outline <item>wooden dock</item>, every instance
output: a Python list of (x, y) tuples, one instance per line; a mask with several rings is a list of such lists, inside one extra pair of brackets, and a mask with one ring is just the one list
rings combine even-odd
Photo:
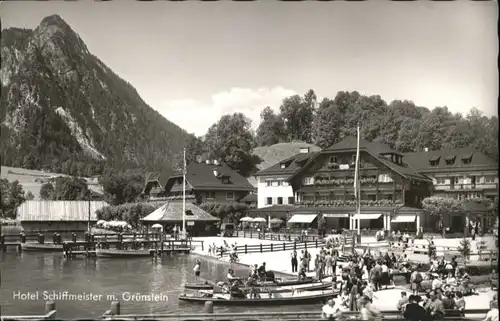
[(59, 233), (53, 233), (51, 242), (46, 242), (44, 233), (28, 235), (21, 233), (21, 235), (0, 235), (0, 250), (5, 252), (9, 248), (15, 247), (19, 251), (29, 251), (52, 252), (63, 253), (67, 258), (86, 257), (96, 257), (98, 251), (107, 252), (116, 252), (118, 257), (121, 252), (129, 256), (144, 256), (145, 251), (147, 256), (157, 257), (165, 254), (190, 253), (193, 243), (200, 243), (203, 249), (203, 241), (183, 240), (168, 238), (163, 235), (156, 233), (125, 233), (103, 234), (90, 234), (86, 233), (83, 240), (78, 240), (73, 232), (71, 240), (63, 241)]

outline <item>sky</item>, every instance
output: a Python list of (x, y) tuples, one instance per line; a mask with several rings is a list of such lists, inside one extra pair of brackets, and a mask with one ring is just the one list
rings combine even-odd
[(498, 10), (496, 1), (410, 2), (373, 1), (352, 3), (341, 1), (288, 3), (279, 1), (233, 2), (166, 1), (140, 2), (129, 0), (98, 2), (84, 1), (12, 1), (0, 3), (1, 28), (16, 27), (35, 28), (46, 15), (59, 14), (83, 39), (89, 50), (119, 75), (133, 85), (145, 101), (168, 119), (190, 132), (200, 136), (223, 115), (241, 111), (252, 120), (253, 129), (258, 127), (261, 109), (270, 106), (277, 111), (283, 98), (295, 94), (302, 94), (313, 88), (318, 97), (334, 97), (338, 91), (356, 91), (366, 95), (379, 95), (388, 102), (397, 99), (407, 99), (426, 107), (447, 106), (451, 111), (465, 114), (474, 106), (489, 116), (497, 115), (498, 79), (498, 41), (497, 32)]

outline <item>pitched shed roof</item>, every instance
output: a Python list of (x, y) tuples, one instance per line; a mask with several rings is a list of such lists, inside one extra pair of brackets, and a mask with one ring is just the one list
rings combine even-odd
[[(186, 179), (194, 190), (222, 190), (245, 191), (253, 191), (254, 188), (245, 177), (230, 168), (224, 164), (218, 165), (194, 162), (187, 166), (186, 172)], [(168, 182), (165, 187), (168, 192), (173, 184), (175, 178), (183, 177), (181, 173), (177, 173), (169, 178)], [(224, 183), (222, 179), (224, 177), (229, 178), (229, 183)], [(214, 170), (218, 171), (220, 175), (217, 178), (214, 174)]]
[[(40, 201), (32, 200), (22, 203), (17, 210), (17, 219), (21, 221), (88, 221), (89, 213), (89, 201)], [(97, 221), (96, 211), (108, 205), (106, 202), (100, 201), (90, 201), (90, 221)]]
[[(149, 222), (177, 222), (183, 220), (183, 206), (182, 202), (169, 201), (153, 212), (147, 216), (142, 219), (142, 221)], [(186, 221), (219, 221), (219, 219), (206, 212), (192, 203), (186, 202), (186, 212), (189, 212), (193, 214), (186, 215)]]
[[(286, 176), (292, 175), (302, 168), (303, 165), (310, 159), (314, 157), (320, 153), (318, 152), (314, 152), (312, 153), (300, 153), (288, 158), (281, 161), (263, 170), (256, 173), (255, 176), (278, 175), (282, 175)], [(286, 167), (282, 169), (282, 163)]]
[[(478, 151), (473, 148), (467, 147), (468, 148), (450, 149), (445, 149), (437, 151), (428, 151), (405, 153), (404, 156), (404, 161), (417, 170), (424, 172), (430, 172), (454, 169), (458, 170), (463, 169), (485, 168), (498, 169), (498, 164), (483, 153)], [(447, 164), (446, 159), (451, 156), (456, 156), (455, 162), (452, 164)], [(462, 161), (463, 158), (471, 161), (465, 164)], [(431, 161), (438, 163), (435, 165), (431, 165)]]
[(145, 185), (146, 187), (148, 183), (156, 181), (160, 183), (163, 188), (166, 184), (169, 178), (172, 174), (172, 170), (165, 170), (161, 172), (150, 172), (146, 173), (145, 181)]

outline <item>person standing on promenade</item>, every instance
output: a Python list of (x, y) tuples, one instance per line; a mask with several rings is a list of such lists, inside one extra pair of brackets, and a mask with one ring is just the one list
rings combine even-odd
[(410, 295), (409, 299), (409, 303), (407, 304), (405, 309), (403, 315), (406, 321), (427, 321), (427, 317), (425, 309), (419, 304), (419, 297), (415, 295)]
[(402, 291), (401, 294), (401, 298), (398, 303), (397, 306), (397, 310), (400, 312), (404, 312), (405, 310), (406, 304), (408, 303), (409, 299), (406, 292), (404, 291)]
[(351, 282), (352, 285), (350, 290), (349, 301), (349, 307), (350, 311), (357, 311), (359, 310), (358, 305), (359, 292), (358, 283), (356, 278), (353, 278)]
[(297, 251), (295, 250), (294, 249), (291, 255), (291, 259), (292, 273), (294, 273), (298, 272), (298, 266)]
[(417, 271), (416, 267), (413, 267), (413, 271), (410, 276), (411, 287), (413, 294), (418, 295), (421, 291), (421, 283), (423, 279), (421, 273), (418, 271)]
[[(461, 316), (465, 317), (465, 313), (466, 303), (461, 292), (457, 292), (456, 294), (455, 301), (455, 305), (456, 309), (460, 312)], [(496, 300), (495, 301), (496, 303)]]
[(327, 251), (325, 258), (325, 275), (330, 276), (328, 275), (333, 275), (332, 268), (333, 258), (330, 252), (331, 251)]
[(336, 320), (339, 310), (338, 308), (335, 308), (335, 301), (332, 299), (330, 299), (322, 308), (321, 318), (325, 320)]
[(483, 321), (499, 321), (499, 315), (498, 306), (498, 302), (496, 301), (490, 303), (490, 310)]
[(377, 309), (372, 306), (371, 301), (370, 299), (366, 297), (362, 297), (359, 302), (360, 302), (361, 310), (361, 319), (364, 321), (382, 321), (382, 314)]
[(196, 281), (199, 281), (199, 279), (201, 271), (201, 262), (198, 258), (196, 261), (196, 263), (193, 269), (195, 275)]
[(437, 295), (433, 290), (430, 294), (430, 301), (431, 301), (428, 306), (428, 313), (432, 320), (442, 320), (444, 317), (444, 309), (442, 301), (438, 299)]

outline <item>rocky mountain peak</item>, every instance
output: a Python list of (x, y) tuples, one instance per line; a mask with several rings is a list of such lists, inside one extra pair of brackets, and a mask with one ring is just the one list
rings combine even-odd
[(86, 45), (76, 32), (57, 14), (43, 19), (39, 26), (32, 31), (14, 28), (2, 31), (1, 54), (2, 58), (1, 75), (2, 93), (0, 101), (0, 121), (2, 133), (0, 140), (0, 155), (3, 165), (37, 169), (44, 168), (57, 172), (73, 173), (77, 170), (73, 164), (77, 161), (79, 170), (87, 170), (86, 175), (93, 174), (91, 166), (98, 162), (106, 161), (116, 164), (124, 163), (148, 166), (168, 163), (182, 148), (188, 136), (186, 132), (160, 115), (146, 104), (131, 85), (119, 77), (101, 61), (89, 52)]

